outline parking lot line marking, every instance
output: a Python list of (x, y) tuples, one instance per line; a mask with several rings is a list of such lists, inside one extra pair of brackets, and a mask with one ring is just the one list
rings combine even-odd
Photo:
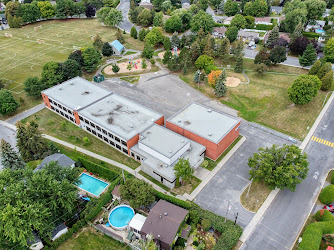
[(334, 148), (334, 143), (331, 142), (324, 139), (319, 138), (314, 136), (312, 136), (311, 140), (312, 140), (319, 143), (323, 144), (330, 147)]

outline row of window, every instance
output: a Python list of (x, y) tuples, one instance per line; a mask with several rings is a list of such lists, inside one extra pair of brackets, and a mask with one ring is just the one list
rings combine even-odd
[(62, 111), (63, 110), (60, 110), (52, 106), (51, 105), (51, 109), (58, 113), (59, 114), (66, 118), (74, 123), (75, 123), (75, 119)]
[[(53, 104), (56, 108), (57, 106), (65, 111), (70, 114), (73, 115), (73, 114), (72, 110), (68, 109), (60, 104), (56, 102), (51, 99), (49, 99), (50, 104)], [(51, 106), (52, 108), (52, 105)]]
[[(94, 123), (91, 122), (79, 115), (79, 119), (85, 123), (98, 131), (102, 132), (103, 134), (108, 136), (113, 139), (122, 144), (125, 146), (127, 146), (127, 143), (123, 140), (122, 140), (118, 137), (114, 135), (109, 132), (108, 132), (104, 129), (99, 127), (99, 126), (94, 124)], [(93, 129), (92, 130), (93, 132)]]
[(131, 151), (131, 156), (135, 159), (140, 162), (141, 161), (140, 156), (136, 155), (132, 152)]
[(99, 133), (98, 133), (94, 130), (93, 130), (90, 128), (86, 126), (86, 130), (96, 136), (102, 140), (103, 140), (111, 145), (117, 149), (127, 154), (128, 154), (128, 150), (127, 149), (122, 147), (118, 144), (116, 143), (112, 140), (110, 140), (106, 137)]

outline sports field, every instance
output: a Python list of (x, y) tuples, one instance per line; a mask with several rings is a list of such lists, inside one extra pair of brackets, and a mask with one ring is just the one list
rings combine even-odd
[[(5, 84), (5, 88), (10, 90), (19, 101), (21, 97), (24, 101), (16, 112), (16, 114), (35, 105), (42, 100), (35, 100), (26, 96), (23, 89), (23, 83), (26, 78), (30, 76), (40, 76), (41, 70), (43, 66), (46, 62), (53, 61), (61, 62), (67, 59), (68, 55), (74, 50), (78, 48), (83, 48), (92, 45), (94, 36), (98, 35), (102, 38), (103, 42), (112, 42), (116, 37), (116, 29), (103, 26), (95, 19), (70, 19), (66, 20), (59, 20), (45, 21), (25, 26), (19, 29), (9, 29), (0, 31), (0, 59), (1, 63), (0, 72), (0, 78)], [(124, 45), (127, 49), (143, 49), (143, 42), (135, 40), (127, 34), (123, 36), (127, 39)]]

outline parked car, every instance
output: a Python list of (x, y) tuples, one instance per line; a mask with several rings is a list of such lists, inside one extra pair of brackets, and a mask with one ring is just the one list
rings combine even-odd
[(333, 213), (334, 212), (334, 208), (333, 205), (326, 205), (322, 208), (327, 210), (328, 210), (328, 211)]
[(217, 23), (223, 23), (223, 21), (219, 20), (218, 19)]

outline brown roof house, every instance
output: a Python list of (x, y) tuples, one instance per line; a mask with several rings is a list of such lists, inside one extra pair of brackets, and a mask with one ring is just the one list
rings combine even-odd
[(161, 249), (171, 249), (176, 241), (178, 236), (177, 235), (181, 227), (188, 217), (188, 210), (182, 208), (175, 205), (164, 200), (159, 200), (157, 204), (152, 208), (141, 230), (141, 236), (143, 239), (149, 236), (147, 235), (152, 235), (157, 246)]
[(227, 29), (228, 28), (222, 27), (215, 27), (214, 26), (212, 35), (216, 38), (221, 38), (225, 37), (225, 33)]

